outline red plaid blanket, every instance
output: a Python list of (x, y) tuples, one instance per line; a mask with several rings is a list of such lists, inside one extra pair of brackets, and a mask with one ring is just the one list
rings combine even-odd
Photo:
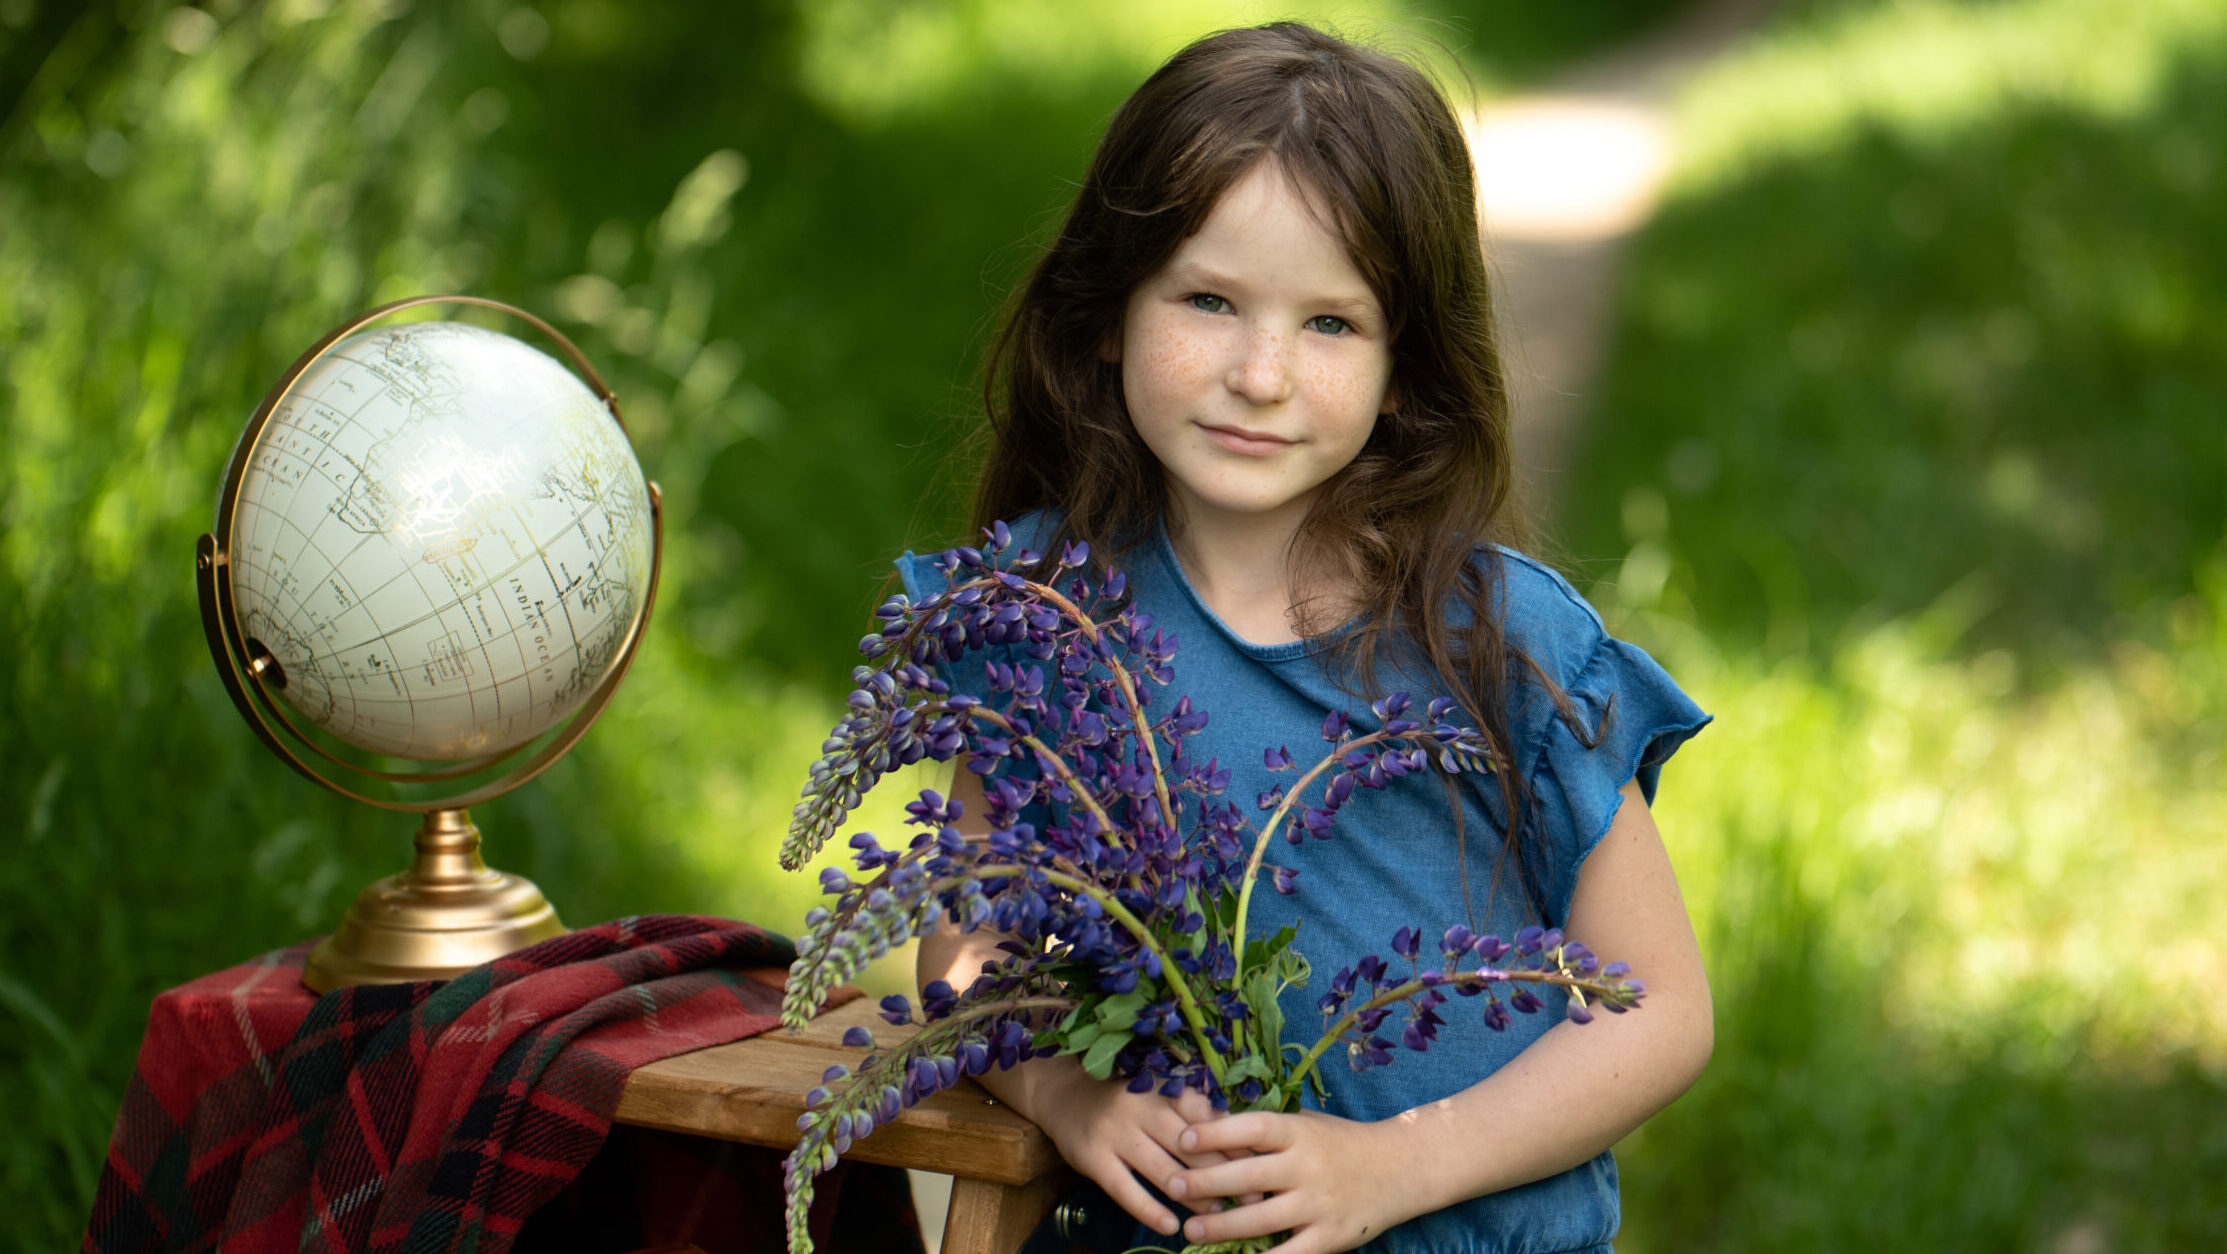
[[(655, 1171), (597, 1160), (628, 1072), (658, 1059), (754, 1035), (778, 1023), (778, 969), (794, 958), (789, 941), (738, 922), (651, 915), (598, 925), (528, 948), (446, 982), (344, 988), (318, 998), (299, 985), (306, 942), (159, 995), (121, 1110), (82, 1249), (88, 1253), (224, 1250), (230, 1254), (499, 1253), (512, 1249), (624, 1250), (655, 1240), (694, 1240), (709, 1250), (781, 1249), (779, 1153), (642, 1134), (621, 1139)], [(854, 1165), (815, 1209), (815, 1228), (838, 1248), (917, 1251), (922, 1248), (902, 1172)], [(551, 1215), (593, 1216), (593, 1223), (540, 1224), (521, 1242), (529, 1216), (563, 1194)], [(673, 1231), (674, 1198), (693, 1219), (720, 1217), (717, 1233)], [(845, 1212), (874, 1214), (874, 1225), (835, 1225), (835, 1201), (847, 1192)]]

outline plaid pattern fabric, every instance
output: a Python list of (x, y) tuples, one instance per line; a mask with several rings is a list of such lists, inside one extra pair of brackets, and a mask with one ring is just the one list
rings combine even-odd
[[(293, 946), (158, 996), (136, 1070), (124, 1100), (82, 1248), (86, 1252), (221, 1250), (241, 1254), (348, 1254), (382, 1252), (499, 1254), (513, 1248), (530, 1215), (570, 1186), (603, 1146), (628, 1072), (655, 1060), (753, 1035), (778, 1023), (780, 969), (794, 957), (789, 941), (741, 923), (679, 916), (648, 916), (605, 923), (536, 945), (442, 983), (362, 986), (315, 997), (298, 983), (310, 945)], [(763, 1211), (773, 1243), (715, 1241), (722, 1249), (779, 1249), (779, 1153), (734, 1146), (695, 1159), (721, 1183), (696, 1182), (698, 1198), (721, 1193), (723, 1212)], [(874, 1233), (852, 1233), (863, 1248), (920, 1249), (902, 1172), (852, 1168), (848, 1191), (884, 1219)], [(583, 1197), (574, 1189), (560, 1210), (614, 1215), (642, 1211), (637, 1197)], [(565, 1249), (626, 1249), (628, 1244), (592, 1245), (578, 1229), (560, 1242)], [(618, 1191), (639, 1183), (622, 1169), (596, 1173)], [(608, 1241), (634, 1242), (638, 1233), (610, 1231)]]

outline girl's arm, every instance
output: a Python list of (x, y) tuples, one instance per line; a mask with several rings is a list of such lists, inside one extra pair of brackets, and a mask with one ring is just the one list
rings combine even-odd
[[(1046, 1131), (1069, 1165), (1092, 1179), (1135, 1218), (1163, 1234), (1174, 1234), (1178, 1218), (1139, 1183), (1139, 1178), (1161, 1183), (1188, 1163), (1199, 1167), (1226, 1161), (1222, 1152), (1178, 1152), (1178, 1137), (1194, 1123), (1215, 1117), (1206, 1097), (1188, 1089), (1179, 1100), (1127, 1092), (1124, 1084), (1090, 1078), (1076, 1057), (1036, 1058), (1010, 1069), (989, 1071), (976, 1078), (986, 1090)], [(940, 978), (962, 992), (980, 975), (983, 963), (1004, 958), (995, 947), (1008, 937), (985, 928), (963, 933), (941, 926), (918, 943), (917, 980), (921, 988)], [(956, 771), (950, 794), (965, 806), (957, 827), (968, 836), (988, 833), (981, 817), (988, 810), (979, 778), (962, 764)]]
[(1559, 1023), (1497, 1072), (1458, 1094), (1371, 1124), (1316, 1113), (1235, 1115), (1188, 1129), (1178, 1143), (1183, 1150), (1251, 1151), (1253, 1156), (1178, 1172), (1162, 1187), (1189, 1205), (1261, 1192), (1266, 1199), (1191, 1219), (1184, 1235), (1198, 1243), (1294, 1231), (1284, 1254), (1320, 1254), (1353, 1248), (1408, 1218), (1568, 1170), (1612, 1145), (1686, 1090), (1700, 1074), (1714, 1046), (1711, 1001), (1696, 942), (1666, 850), (1636, 783), (1627, 783), (1612, 827), (1581, 868), (1566, 931), (1602, 955), (1629, 962), (1649, 990), (1640, 1009), (1623, 1015), (1600, 1014), (1591, 1024)]

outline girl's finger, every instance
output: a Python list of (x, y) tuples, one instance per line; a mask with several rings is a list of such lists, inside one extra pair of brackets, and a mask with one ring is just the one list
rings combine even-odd
[(1198, 1210), (1198, 1202), (1205, 1199), (1232, 1198), (1241, 1200), (1291, 1188), (1293, 1182), (1288, 1179), (1282, 1160), (1274, 1156), (1251, 1156), (1211, 1166), (1186, 1169), (1170, 1178), (1164, 1188), (1168, 1195)]
[(1229, 1116), (1203, 1123), (1192, 1124), (1180, 1136), (1180, 1149), (1184, 1154), (1211, 1150), (1228, 1154), (1239, 1148), (1261, 1154), (1288, 1148), (1292, 1145), (1291, 1129), (1286, 1124), (1288, 1117), (1255, 1112)]
[(1184, 1238), (1195, 1245), (1274, 1234), (1319, 1217), (1305, 1214), (1298, 1199), (1289, 1194), (1278, 1194), (1254, 1204), (1194, 1215), (1184, 1226)]
[(1091, 1164), (1078, 1166), (1118, 1204), (1135, 1219), (1162, 1235), (1172, 1235), (1177, 1231), (1178, 1221), (1176, 1215), (1157, 1201), (1119, 1157), (1109, 1157)]
[(1275, 1248), (1275, 1254), (1329, 1254), (1331, 1238), (1325, 1234), (1328, 1226), (1318, 1222), (1297, 1230), (1291, 1239)]
[[(1223, 1161), (1226, 1155), (1215, 1151), (1192, 1152), (1181, 1149), (1181, 1135), (1191, 1125), (1179, 1111), (1175, 1103), (1160, 1106), (1159, 1116), (1145, 1120), (1143, 1126), (1144, 1132), (1172, 1157), (1181, 1160), (1179, 1165), (1202, 1166)], [(1147, 1177), (1156, 1180), (1165, 1179), (1163, 1175)]]
[(1174, 1109), (1187, 1123), (1201, 1123), (1225, 1117), (1225, 1112), (1215, 1110), (1211, 1101), (1202, 1093), (1193, 1089), (1186, 1088), (1173, 1103)]

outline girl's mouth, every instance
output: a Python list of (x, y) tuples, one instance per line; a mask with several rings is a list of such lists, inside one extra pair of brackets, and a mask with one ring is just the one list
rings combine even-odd
[(1266, 456), (1291, 446), (1297, 442), (1258, 432), (1249, 432), (1237, 428), (1200, 424), (1213, 442), (1225, 450), (1247, 456)]

